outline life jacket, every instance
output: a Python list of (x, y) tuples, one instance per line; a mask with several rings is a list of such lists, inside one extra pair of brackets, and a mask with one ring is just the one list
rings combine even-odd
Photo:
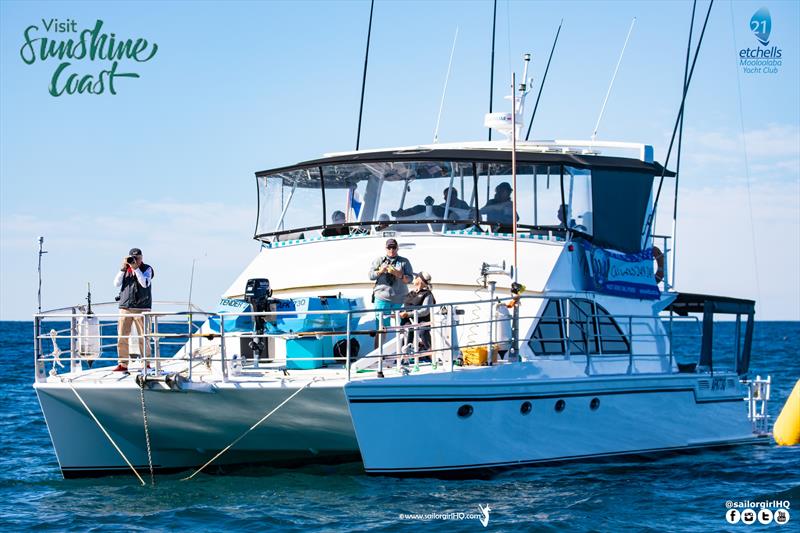
[[(152, 309), (152, 304), (151, 284), (147, 287), (142, 287), (139, 283), (134, 272), (129, 267), (123, 278), (119, 296), (119, 308), (128, 309)], [(143, 263), (139, 269), (144, 273), (150, 268), (152, 272), (151, 277), (151, 282), (154, 277), (154, 271), (151, 266)]]

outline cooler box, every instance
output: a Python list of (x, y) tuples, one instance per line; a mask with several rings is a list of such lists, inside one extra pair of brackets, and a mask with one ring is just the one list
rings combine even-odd
[[(461, 348), (461, 352), (464, 366), (485, 366), (488, 362), (488, 351), (487, 346), (483, 345), (481, 346), (467, 347)], [(494, 344), (492, 351), (492, 361), (493, 363), (497, 362), (497, 351), (500, 345)]]
[[(307, 338), (289, 339), (286, 342), (286, 368), (289, 370), (304, 370), (321, 368), (324, 362), (321, 358), (331, 359), (332, 355), (332, 345), (330, 336), (326, 336), (321, 338), (311, 337)], [(316, 361), (309, 358), (317, 358)]]

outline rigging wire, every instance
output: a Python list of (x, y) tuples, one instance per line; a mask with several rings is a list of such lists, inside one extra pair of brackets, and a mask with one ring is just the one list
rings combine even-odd
[(367, 73), (368, 59), (369, 50), (374, 6), (374, 0), (372, 0), (371, 3), (366, 48), (362, 81), (360, 105), (359, 113), (357, 137), (355, 150), (359, 151), (362, 120), (363, 109), (365, 90), (365, 85)]
[[(491, 50), (490, 82), (489, 105), (489, 113), (492, 113), (493, 107), (493, 80), (494, 74), (495, 52), (496, 24), (497, 0), (494, 0), (493, 7), (492, 41)], [(488, 128), (488, 140), (492, 141), (492, 128)]]
[[(437, 119), (433, 141), (434, 145), (438, 143), (438, 139), (440, 123), (446, 92), (451, 71), (452, 63), (457, 40), (459, 29), (459, 25), (456, 28), (450, 55), (447, 71)], [(463, 196), (463, 189), (462, 194)]]
[(529, 138), (534, 118), (538, 107), (544, 84), (546, 80), (552, 58), (559, 36), (563, 23), (563, 18), (562, 18), (557, 31), (548, 59), (541, 83), (539, 89), (536, 100), (529, 123), (525, 139), (527, 141)]
[(678, 129), (680, 117), (683, 115), (686, 98), (698, 57), (713, 4), (715, 0), (711, 0), (705, 18), (695, 52), (687, 80), (683, 90), (681, 102), (674, 126), (666, 157), (664, 161), (657, 191), (653, 205), (647, 221), (643, 230), (644, 242), (647, 242), (652, 232), (652, 225), (654, 218), (654, 214), (657, 210), (659, 200), (670, 157)]
[[(672, 237), (672, 264), (669, 271), (671, 278), (671, 285), (675, 287), (675, 277), (677, 230), (677, 213), (680, 171), (680, 165), (681, 161), (684, 114), (681, 113), (678, 137), (678, 144), (676, 160), (676, 169), (673, 210)], [(693, 0), (693, 5), (690, 23), (689, 36), (687, 45), (684, 72), (683, 89), (686, 89), (688, 70), (696, 9), (697, 0)], [(667, 253), (666, 248), (662, 253)]]
[[(751, 189), (747, 143), (745, 132), (740, 75), (738, 64), (736, 64), (736, 76), (740, 124), (742, 133), (743, 154), (745, 166), (745, 173), (747, 192), (748, 206), (753, 254), (752, 254), (755, 272), (754, 273), (757, 298), (760, 302), (761, 297), (758, 262), (757, 243), (756, 237), (751, 194)], [(732, 44), (735, 52), (737, 50), (734, 20), (734, 10), (732, 0), (730, 6)]]

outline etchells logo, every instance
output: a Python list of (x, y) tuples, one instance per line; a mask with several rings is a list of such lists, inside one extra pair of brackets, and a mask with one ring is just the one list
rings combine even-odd
[(772, 30), (772, 20), (769, 10), (765, 7), (761, 7), (750, 18), (749, 27), (758, 44), (753, 48), (744, 48), (739, 51), (738, 57), (739, 65), (745, 74), (777, 74), (782, 64), (782, 49), (774, 44), (770, 47), (770, 37)]
[(139, 73), (130, 71), (132, 66), (120, 67), (125, 62), (132, 64), (149, 62), (158, 52), (158, 45), (143, 38), (129, 39), (120, 38), (112, 32), (108, 33), (103, 29), (104, 21), (96, 20), (93, 26), (79, 29), (77, 21), (70, 19), (63, 21), (52, 19), (41, 19), (41, 23), (28, 26), (23, 32), (24, 42), (20, 49), (20, 55), (23, 61), (29, 65), (50, 60), (57, 65), (50, 79), (48, 91), (54, 97), (77, 94), (117, 94), (120, 78), (139, 78)]

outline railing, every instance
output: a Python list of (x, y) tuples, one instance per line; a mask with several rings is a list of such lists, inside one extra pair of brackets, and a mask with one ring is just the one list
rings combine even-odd
[[(352, 338), (373, 335), (378, 339), (374, 354), (363, 356), (358, 360), (376, 360), (378, 376), (382, 376), (386, 364), (394, 363), (399, 371), (406, 373), (419, 367), (422, 359), (429, 358), (432, 369), (444, 368), (451, 371), (457, 366), (485, 357), (487, 365), (513, 363), (521, 359), (522, 343), (528, 343), (547, 300), (558, 299), (569, 304), (572, 298), (589, 299), (588, 294), (551, 293), (546, 295), (528, 295), (512, 299), (508, 297), (447, 303), (413, 308), (409, 313), (410, 324), (403, 324), (399, 310), (389, 312), (373, 309), (209, 313), (195, 308), (188, 311), (151, 311), (141, 313), (144, 331), (122, 337), (107, 331), (121, 315), (114, 313), (96, 313), (88, 316), (83, 307), (68, 308), (35, 315), (35, 363), (37, 380), (45, 380), (45, 363), (51, 363), (50, 375), (57, 375), (61, 356), (69, 354), (70, 372), (82, 371), (84, 361), (107, 361), (116, 359), (116, 355), (107, 358), (102, 356), (103, 349), (115, 347), (120, 343), (142, 338), (152, 355), (142, 354), (142, 366), (153, 360), (156, 373), (161, 372), (164, 361), (175, 361), (175, 354), (181, 354), (187, 362), (187, 378), (191, 380), (196, 365), (205, 363), (209, 368), (217, 362), (223, 380), (229, 380), (231, 371), (261, 369), (260, 347), (251, 360), (243, 359), (241, 349), (230, 356), (228, 343), (239, 339), (269, 345), (270, 339), (292, 340), (312, 337), (344, 340), (344, 361), (339, 364), (351, 380)], [(655, 360), (667, 363), (667, 372), (673, 372), (674, 321), (698, 322), (695, 317), (668, 317), (645, 315), (612, 316), (621, 330), (628, 347), (627, 353), (612, 354), (619, 360), (627, 359), (626, 369), (619, 374), (632, 374), (638, 361)], [(536, 360), (570, 360), (577, 355), (586, 358), (585, 375), (596, 373), (593, 362), (609, 360), (609, 354), (603, 354), (602, 333), (598, 319), (611, 316), (591, 313), (577, 320), (567, 314), (558, 317), (560, 335), (534, 339), (538, 342), (561, 342), (565, 348), (563, 353), (535, 356)], [(316, 316), (329, 323), (337, 316), (345, 318), (344, 328), (297, 332), (267, 331), (226, 331), (226, 319), (239, 317), (259, 318), (273, 324), (282, 316)], [(43, 325), (52, 320), (68, 321), (68, 327), (43, 333)], [(573, 353), (574, 336), (570, 332), (582, 328), (583, 349)], [(462, 322), (461, 317), (465, 308), (484, 310), (472, 320)], [(662, 345), (652, 353), (637, 353), (643, 343)], [(535, 313), (523, 315), (519, 311), (528, 302), (538, 303)], [(294, 361), (331, 361), (330, 356), (290, 358)], [(98, 321), (97, 332), (92, 332), (84, 327), (89, 316)], [(437, 341), (421, 348), (418, 340), (427, 333)], [(497, 315), (499, 306), (504, 306), (506, 301), (513, 304), (507, 314)], [(420, 312), (430, 310), (430, 322), (419, 322)], [(43, 342), (53, 342), (53, 351), (45, 356)], [(524, 321), (530, 333), (521, 337), (519, 324)], [(219, 321), (218, 332), (211, 329), (208, 318)], [(286, 366), (271, 362), (270, 368), (285, 370)], [(69, 341), (69, 348), (62, 350), (58, 340)], [(96, 353), (86, 349), (95, 340)], [(201, 328), (195, 318), (200, 318), (207, 324)], [(179, 350), (172, 352), (172, 346), (181, 346)], [(590, 349), (589, 341), (599, 348)], [(354, 318), (359, 325), (353, 330)], [(212, 350), (202, 353), (207, 345)]]

